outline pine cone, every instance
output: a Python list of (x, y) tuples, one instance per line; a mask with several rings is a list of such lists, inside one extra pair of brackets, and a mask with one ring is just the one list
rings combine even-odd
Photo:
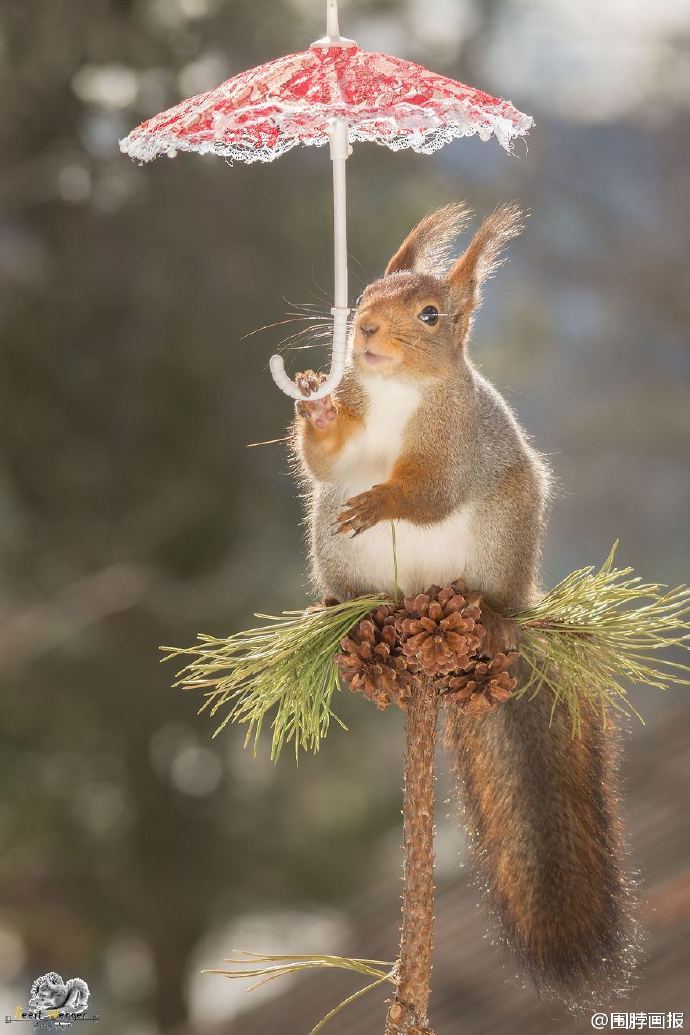
[(412, 670), (422, 670), (425, 674), (433, 676), (465, 669), (470, 663), (472, 656), (479, 653), (486, 629), (480, 624), (481, 611), (477, 606), (467, 603), (464, 584), (456, 582), (445, 588), (433, 586), (425, 593), (403, 600), (406, 613), (398, 618), (398, 629), (402, 643), (402, 651)]
[(396, 614), (393, 608), (383, 605), (377, 608), (355, 626), (349, 635), (341, 639), (342, 654), (337, 655), (336, 660), (344, 680), (353, 691), (360, 691), (382, 710), (393, 702), (404, 708), (410, 695), (411, 676), (408, 670), (408, 663), (401, 651), (396, 626)]
[(487, 629), (480, 621), (482, 615), (478, 594), (470, 595), (463, 582), (457, 581), (446, 587), (432, 586), (426, 592), (404, 599), (403, 606), (383, 605), (368, 614), (341, 641), (342, 652), (336, 659), (342, 676), (352, 690), (361, 692), (383, 709), (393, 702), (405, 709), (411, 691), (412, 681), (423, 673), (432, 679), (432, 684), (445, 700), (476, 714), (484, 713), (497, 703), (509, 698), (518, 681), (508, 673), (520, 656), (514, 652), (497, 653), (493, 658), (484, 651), (485, 644), (490, 650)]
[(455, 703), (472, 714), (480, 715), (490, 710), (495, 704), (507, 700), (517, 685), (517, 679), (509, 674), (509, 670), (518, 661), (519, 655), (516, 651), (508, 654), (498, 653), (491, 659), (473, 659), (463, 672), (446, 678), (443, 682), (443, 700)]

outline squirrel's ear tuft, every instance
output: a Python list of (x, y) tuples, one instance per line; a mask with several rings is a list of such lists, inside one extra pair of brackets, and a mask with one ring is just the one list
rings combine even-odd
[(449, 271), (445, 280), (455, 293), (466, 296), (467, 300), (476, 303), (480, 300), (480, 292), (483, 282), (502, 264), (501, 253), (507, 242), (518, 235), (523, 228), (521, 211), (516, 204), (507, 204), (499, 207), (484, 220), (465, 251)]
[(451, 203), (425, 216), (420, 222), (408, 235), (388, 264), (385, 274), (407, 271), (413, 271), (443, 277), (450, 267), (452, 260), (452, 245), (468, 221), (470, 213), (464, 203)]
[(481, 290), (483, 282), (502, 264), (501, 253), (507, 242), (518, 235), (523, 228), (523, 214), (515, 203), (500, 206), (484, 220), (465, 251), (449, 271), (445, 279), (452, 293), (461, 340), (465, 338), (469, 329), (473, 312), (481, 300)]

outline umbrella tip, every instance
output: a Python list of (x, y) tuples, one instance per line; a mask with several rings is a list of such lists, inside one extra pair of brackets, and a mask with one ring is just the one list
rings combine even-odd
[(353, 40), (339, 35), (334, 37), (326, 36), (315, 41), (310, 45), (310, 49), (344, 49), (351, 48), (358, 49), (358, 44)]
[(326, 15), (327, 19), (326, 36), (314, 42), (310, 47), (314, 49), (345, 48), (357, 47), (357, 44), (353, 40), (340, 36), (337, 0), (327, 0)]

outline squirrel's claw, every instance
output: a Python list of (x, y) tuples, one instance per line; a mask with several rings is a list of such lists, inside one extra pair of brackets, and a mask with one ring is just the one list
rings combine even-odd
[(386, 518), (386, 492), (383, 486), (375, 486), (370, 490), (355, 496), (347, 500), (345, 507), (336, 519), (336, 531), (340, 533), (353, 532), (352, 538), (371, 528)]
[(316, 372), (311, 369), (303, 372), (298, 372), (295, 376), (295, 382), (297, 386), (304, 394), (309, 395), (312, 391), (316, 391), (321, 384), (325, 381), (327, 375), (322, 372)]
[[(306, 400), (297, 400), (296, 405), (296, 411), (299, 416), (307, 420), (317, 428), (323, 429), (336, 418), (338, 411), (331, 394), (313, 402)], [(302, 392), (307, 395), (316, 390), (326, 379), (326, 374), (309, 370), (296, 375), (295, 382)]]

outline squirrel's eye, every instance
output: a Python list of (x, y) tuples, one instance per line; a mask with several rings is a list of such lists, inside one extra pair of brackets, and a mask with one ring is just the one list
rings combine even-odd
[(419, 315), (420, 320), (430, 326), (434, 326), (438, 322), (439, 312), (435, 306), (429, 305), (424, 308)]

